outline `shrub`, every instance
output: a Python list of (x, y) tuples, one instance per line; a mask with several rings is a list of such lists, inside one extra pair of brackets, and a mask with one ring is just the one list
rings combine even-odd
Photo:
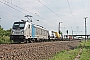
[(10, 41), (11, 29), (9, 30), (4, 30), (0, 25), (0, 44), (5, 43), (10, 43)]

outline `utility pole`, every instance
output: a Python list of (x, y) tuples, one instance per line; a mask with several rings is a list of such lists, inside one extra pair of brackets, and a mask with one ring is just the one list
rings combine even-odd
[(85, 43), (86, 41), (86, 36), (87, 32), (86, 25), (86, 18), (87, 18), (89, 17), (85, 17)]
[(73, 30), (71, 25), (71, 31), (72, 29), (71, 35), (72, 33), (72, 40), (73, 38)]
[[(30, 21), (31, 23), (32, 21), (31, 17), (33, 17), (31, 15), (27, 15), (24, 17), (27, 17)], [(29, 19), (29, 17), (30, 17), (30, 18)]]
[(60, 28), (60, 23), (61, 23), (63, 22), (59, 22), (59, 26), (58, 30), (59, 34), (61, 33)]

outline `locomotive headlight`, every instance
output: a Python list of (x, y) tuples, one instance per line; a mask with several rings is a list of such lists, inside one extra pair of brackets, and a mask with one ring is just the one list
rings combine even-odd
[(14, 31), (11, 32), (14, 33)]
[(24, 32), (25, 31), (21, 31), (22, 35)]
[(20, 32), (23, 34), (25, 32)]

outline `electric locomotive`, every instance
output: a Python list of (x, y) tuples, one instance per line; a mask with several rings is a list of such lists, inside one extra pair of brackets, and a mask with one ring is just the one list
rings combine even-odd
[(12, 27), (10, 39), (12, 41), (21, 43), (19, 42), (35, 42), (48, 40), (49, 36), (49, 31), (45, 28), (39, 25), (36, 25), (31, 22), (25, 21), (24, 20), (19, 22), (14, 22), (13, 26)]

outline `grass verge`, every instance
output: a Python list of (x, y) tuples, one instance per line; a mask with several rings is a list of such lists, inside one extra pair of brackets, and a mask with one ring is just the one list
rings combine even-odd
[(76, 55), (77, 56), (80, 49), (81, 48), (83, 47), (83, 50), (80, 57), (80, 60), (90, 60), (90, 41), (89, 39), (86, 43), (84, 40), (79, 44), (81, 45), (77, 46), (78, 47), (73, 50), (67, 51), (65, 50), (58, 53), (53, 57), (49, 59), (46, 60), (75, 60)]
[(72, 50), (68, 51), (65, 51), (65, 50), (58, 53), (53, 57), (47, 60), (74, 60), (77, 54), (78, 54), (79, 48), (77, 49)]
[(83, 41), (82, 40), (82, 44), (84, 48), (83, 47), (83, 51), (81, 55), (80, 60), (90, 60), (90, 40), (85, 41), (87, 42)]

